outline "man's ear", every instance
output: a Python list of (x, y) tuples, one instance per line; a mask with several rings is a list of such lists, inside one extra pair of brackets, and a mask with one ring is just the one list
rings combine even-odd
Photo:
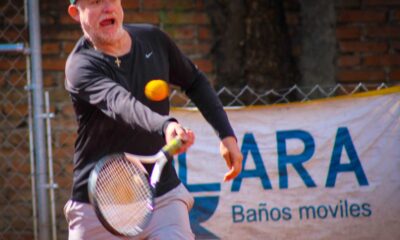
[(69, 5), (68, 10), (69, 15), (75, 20), (75, 21), (80, 22), (79, 11), (76, 5), (71, 5), (73, 4)]

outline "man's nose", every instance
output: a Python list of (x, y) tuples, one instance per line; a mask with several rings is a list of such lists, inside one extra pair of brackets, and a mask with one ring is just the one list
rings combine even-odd
[(115, 9), (115, 3), (114, 5), (115, 0), (104, 0), (103, 11), (104, 12), (109, 13), (114, 11)]

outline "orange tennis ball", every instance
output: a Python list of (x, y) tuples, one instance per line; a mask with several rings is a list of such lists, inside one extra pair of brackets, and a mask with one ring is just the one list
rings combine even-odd
[(147, 83), (145, 87), (145, 94), (147, 98), (153, 101), (161, 101), (165, 99), (169, 94), (169, 88), (167, 82), (163, 80), (157, 79), (156, 80), (152, 80)]

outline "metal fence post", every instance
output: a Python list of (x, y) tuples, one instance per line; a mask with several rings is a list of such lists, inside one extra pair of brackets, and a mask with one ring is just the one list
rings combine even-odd
[(52, 143), (51, 136), (52, 138), (51, 123), (51, 119), (54, 118), (54, 113), (50, 113), (50, 100), (49, 93), (47, 90), (45, 93), (45, 103), (46, 113), (45, 113), (47, 133), (47, 139), (48, 161), (48, 173), (49, 179), (48, 186), (50, 193), (51, 220), (52, 236), (52, 240), (57, 240), (57, 232), (56, 219), (55, 198), (55, 189), (58, 188), (58, 184), (54, 182), (53, 161)]
[(35, 151), (37, 182), (36, 180), (38, 213), (38, 224), (39, 230), (38, 237), (42, 240), (49, 240), (50, 236), (49, 211), (48, 207), (47, 178), (46, 156), (45, 149), (45, 132), (43, 114), (43, 90), (42, 69), (41, 44), (39, 5), (38, 0), (28, 1), (28, 11), (30, 44), (31, 54), (31, 71), (33, 98), (33, 118)]

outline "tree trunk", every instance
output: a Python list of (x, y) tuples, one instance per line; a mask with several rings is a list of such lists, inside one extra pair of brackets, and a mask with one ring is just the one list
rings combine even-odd
[(273, 88), (278, 89), (286, 88), (294, 84), (295, 80), (296, 72), (290, 46), (291, 46), (283, 9), (283, 2), (279, 0), (211, 0), (206, 2), (207, 11), (211, 20), (216, 40), (212, 52), (214, 56), (216, 64), (217, 86), (226, 86), (232, 88), (241, 88), (247, 85), (256, 90), (262, 91)]

